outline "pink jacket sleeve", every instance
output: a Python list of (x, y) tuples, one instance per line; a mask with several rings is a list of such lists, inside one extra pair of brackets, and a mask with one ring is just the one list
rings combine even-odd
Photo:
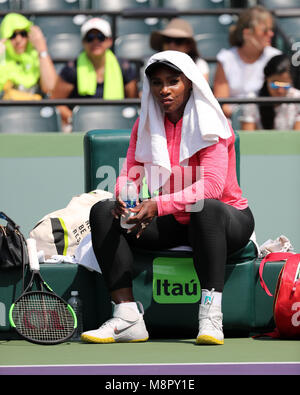
[(185, 188), (181, 191), (165, 195), (157, 196), (156, 199), (158, 207), (158, 215), (161, 216), (186, 211), (186, 206), (193, 204), (202, 199), (221, 199), (227, 176), (228, 162), (228, 157), (227, 140), (220, 139), (219, 143), (215, 144), (200, 151), (196, 154), (198, 157), (198, 162), (201, 167), (201, 171), (196, 182)]

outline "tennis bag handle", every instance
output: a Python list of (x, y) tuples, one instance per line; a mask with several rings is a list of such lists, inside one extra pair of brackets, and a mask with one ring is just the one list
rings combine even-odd
[[(13, 229), (17, 229), (20, 236), (26, 245), (26, 241), (23, 235), (20, 231), (19, 229), (20, 227), (10, 218), (3, 212), (0, 212), (0, 218), (1, 218), (7, 221)], [(10, 238), (7, 238), (7, 245), (12, 254), (13, 257), (15, 253), (14, 251), (15, 247)], [(26, 262), (26, 256), (24, 252), (24, 245), (21, 243), (22, 252), (23, 262)]]
[(297, 258), (297, 255), (299, 256), (299, 254), (297, 254), (287, 252), (276, 252), (274, 253), (270, 253), (265, 257), (261, 261), (259, 269), (260, 283), (265, 292), (270, 296), (273, 296), (269, 290), (264, 280), (263, 279), (263, 272), (264, 266), (266, 262), (277, 261), (281, 261), (286, 260), (290, 258)]
[(0, 218), (1, 218), (5, 220), (11, 224), (14, 228), (19, 228), (19, 226), (10, 218), (3, 212), (0, 212)]

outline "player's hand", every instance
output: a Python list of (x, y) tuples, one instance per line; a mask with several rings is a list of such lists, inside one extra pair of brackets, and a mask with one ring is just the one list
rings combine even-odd
[(120, 196), (118, 196), (115, 201), (115, 204), (112, 210), (112, 215), (117, 219), (121, 216), (125, 216), (126, 210), (127, 212), (126, 205), (123, 200), (122, 200)]
[(140, 204), (134, 208), (133, 208), (129, 210), (135, 214), (135, 215), (129, 218), (127, 222), (129, 223), (127, 224), (133, 224), (136, 225), (127, 232), (130, 232), (136, 230), (137, 230), (137, 234), (136, 237), (139, 238), (148, 225), (152, 222), (153, 218), (158, 214), (157, 202), (155, 200), (149, 199), (150, 200), (145, 200)]

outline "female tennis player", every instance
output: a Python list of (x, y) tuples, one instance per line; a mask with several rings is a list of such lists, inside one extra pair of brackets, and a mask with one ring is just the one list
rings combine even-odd
[[(82, 333), (82, 341), (101, 343), (146, 341), (149, 336), (143, 318), (143, 308), (140, 302), (135, 301), (132, 289), (132, 269), (133, 259), (131, 248), (137, 247), (155, 250), (186, 244), (192, 247), (194, 264), (202, 289), (199, 311), (199, 331), (196, 344), (224, 344), (221, 304), (226, 260), (228, 255), (245, 246), (254, 230), (254, 220), (246, 199), (237, 182), (233, 131), (211, 91), (208, 84), (188, 55), (175, 51), (165, 51), (151, 56), (145, 69), (140, 116), (133, 128), (126, 160), (116, 184), (114, 201), (101, 201), (91, 208), (90, 219), (93, 248), (114, 304), (113, 318), (104, 323), (99, 329)], [(134, 181), (139, 189), (145, 175), (151, 198), (140, 201), (136, 208), (130, 209), (135, 215), (126, 220), (128, 224), (135, 224), (129, 231), (120, 227), (120, 218), (127, 210), (119, 194), (127, 179)]]

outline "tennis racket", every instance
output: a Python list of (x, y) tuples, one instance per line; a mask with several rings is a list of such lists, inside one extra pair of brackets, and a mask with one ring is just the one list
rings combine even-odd
[[(32, 272), (31, 278), (26, 288), (21, 295), (12, 305), (9, 312), (9, 318), (11, 326), (14, 327), (18, 334), (27, 340), (34, 343), (48, 345), (62, 343), (71, 337), (77, 326), (77, 318), (75, 313), (71, 306), (58, 296), (54, 292), (41, 276), (40, 271), (36, 247), (36, 241), (33, 239), (27, 239), (27, 243), (30, 268)], [(32, 290), (35, 283), (37, 284), (37, 290)]]

